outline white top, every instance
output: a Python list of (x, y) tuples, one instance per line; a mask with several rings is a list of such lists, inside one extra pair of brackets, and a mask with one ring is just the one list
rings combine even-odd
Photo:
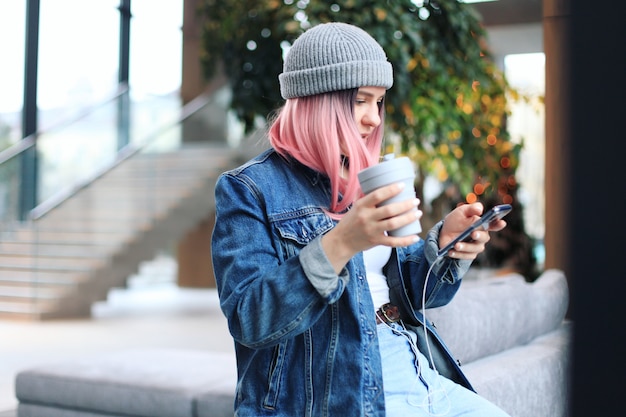
[(366, 270), (366, 275), (372, 298), (374, 306), (376, 310), (382, 305), (390, 302), (389, 293), (389, 289), (386, 277), (383, 274), (383, 268), (387, 263), (391, 254), (392, 249), (387, 246), (376, 246), (363, 252), (363, 256)]

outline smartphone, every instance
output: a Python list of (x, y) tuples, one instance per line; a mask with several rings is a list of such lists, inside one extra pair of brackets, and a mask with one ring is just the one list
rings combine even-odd
[(460, 241), (472, 241), (470, 236), (473, 231), (480, 228), (486, 230), (491, 222), (501, 219), (505, 216), (512, 210), (512, 206), (508, 204), (503, 204), (501, 205), (497, 205), (487, 212), (479, 219), (443, 248), (438, 251), (437, 256), (439, 257), (444, 255), (453, 248), (456, 243)]

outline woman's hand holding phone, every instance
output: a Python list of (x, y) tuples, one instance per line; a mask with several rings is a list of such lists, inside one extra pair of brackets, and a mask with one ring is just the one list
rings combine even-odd
[[(440, 249), (438, 252), (438, 257), (446, 255), (460, 259), (475, 259), (478, 254), (484, 250), (484, 245), (490, 240), (488, 231), (497, 231), (501, 230), (506, 226), (506, 222), (502, 218), (511, 211), (512, 206), (507, 204), (496, 206), (480, 217), (477, 217), (483, 212), (483, 207), (481, 203), (474, 203), (458, 207), (446, 216), (442, 230), (440, 234)], [(466, 225), (471, 222), (469, 226)]]

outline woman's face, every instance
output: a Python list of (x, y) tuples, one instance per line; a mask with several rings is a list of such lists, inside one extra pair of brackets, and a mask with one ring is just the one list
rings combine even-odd
[(366, 140), (369, 136), (381, 122), (380, 111), (386, 91), (385, 87), (359, 87), (354, 104), (354, 118), (362, 138)]

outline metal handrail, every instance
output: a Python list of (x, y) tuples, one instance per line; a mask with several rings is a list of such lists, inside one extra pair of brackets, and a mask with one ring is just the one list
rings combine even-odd
[[(171, 124), (160, 128), (158, 132), (154, 132), (140, 145), (127, 145), (119, 150), (114, 161), (109, 165), (101, 169), (86, 179), (69, 186), (53, 195), (38, 205), (29, 212), (28, 219), (32, 221), (40, 218), (85, 187), (124, 161), (142, 150), (153, 141), (149, 137), (156, 138), (162, 130), (171, 128), (181, 123), (207, 104), (212, 98), (212, 94), (207, 92), (199, 96), (182, 106), (180, 114)], [(56, 124), (44, 132), (37, 132), (23, 139), (6, 149), (0, 152), (0, 165), (12, 159), (36, 145), (37, 136), (77, 122), (87, 117), (99, 108), (129, 92), (129, 86), (125, 83), (121, 83), (114, 94), (105, 100), (73, 117)]]
[(212, 98), (211, 93), (204, 93), (193, 99), (182, 107), (179, 117), (168, 125), (160, 127), (158, 131), (154, 132), (140, 145), (127, 145), (119, 150), (115, 159), (111, 164), (102, 168), (93, 175), (58, 192), (38, 205), (29, 212), (29, 220), (36, 220), (42, 217), (54, 208), (58, 206), (64, 201), (86, 187), (94, 181), (108, 172), (132, 156), (138, 153), (146, 147), (151, 144), (152, 140), (157, 137), (164, 130), (169, 129), (181, 123), (207, 104)]
[(86, 118), (100, 108), (116, 100), (125, 94), (130, 93), (130, 86), (126, 83), (119, 83), (115, 92), (109, 97), (94, 105), (86, 107), (85, 110), (81, 111), (77, 115), (71, 116), (61, 120), (45, 130), (39, 133), (40, 135), (49, 132), (60, 129), (64, 127), (69, 126), (81, 120)]
[(8, 148), (7, 148), (0, 152), (0, 165), (4, 163), (18, 155), (34, 146), (36, 141), (36, 133), (21, 140)]
[(97, 109), (117, 99), (130, 91), (128, 84), (124, 83), (121, 83), (113, 94), (109, 97), (96, 105), (90, 107), (77, 115), (59, 122), (44, 131), (37, 132), (22, 139), (10, 147), (0, 151), (0, 165), (29, 149), (35, 145), (38, 136), (56, 129), (73, 124), (87, 117)]

